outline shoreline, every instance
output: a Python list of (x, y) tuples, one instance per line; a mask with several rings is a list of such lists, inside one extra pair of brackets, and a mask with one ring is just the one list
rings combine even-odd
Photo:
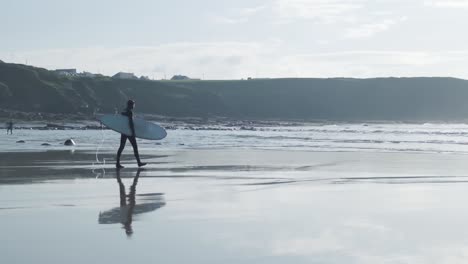
[[(388, 122), (384, 121), (380, 122), (333, 122), (329, 121), (321, 122), (277, 121), (257, 121), (251, 120), (247, 121), (235, 120), (228, 120), (218, 121), (214, 120), (203, 122), (193, 120), (192, 122), (178, 121), (172, 121), (148, 119), (148, 121), (157, 123), (167, 130), (223, 130), (227, 131), (240, 130), (245, 130), (256, 131), (263, 128), (274, 127), (296, 127), (342, 125), (360, 125), (364, 126), (373, 125), (423, 125), (427, 124), (440, 125), (467, 125), (468, 122), (456, 122), (452, 123), (446, 122), (432, 122), (426, 123), (412, 122)], [(52, 121), (48, 120), (44, 121), (32, 121), (16, 120), (14, 123), (14, 130), (112, 130), (101, 125), (97, 120), (86, 119), (84, 120), (68, 120)], [(0, 120), (4, 125), (0, 126), (0, 130), (8, 128), (5, 124), (11, 119)]]
[[(360, 120), (320, 119), (282, 119), (268, 118), (264, 119), (225, 117), (221, 116), (191, 117), (186, 117), (168, 116), (146, 113), (140, 113), (137, 111), (135, 116), (139, 116), (149, 121), (161, 123), (170, 126), (171, 124), (180, 125), (208, 125), (233, 126), (247, 126), (251, 125), (262, 126), (300, 126), (307, 125), (358, 124), (449, 124), (468, 124), (468, 119), (440, 120), (396, 120), (392, 119), (388, 120), (368, 120), (364, 119)], [(40, 124), (53, 124), (60, 127), (60, 123), (74, 124), (78, 125), (83, 124), (94, 123), (94, 126), (98, 126), (99, 122), (95, 116), (106, 113), (99, 113), (95, 115), (90, 114), (50, 113), (39, 113), (25, 112), (3, 109), (0, 108), (0, 124), (13, 120), (17, 123)]]
[[(158, 151), (142, 150), (141, 157), (149, 164), (142, 169), (152, 176), (166, 178), (208, 178), (238, 181), (245, 181), (245, 185), (262, 185), (305, 182), (319, 180), (325, 183), (366, 182), (382, 183), (387, 182), (399, 183), (418, 182), (468, 182), (468, 165), (465, 154), (450, 154), (378, 152), (373, 153), (359, 152), (317, 152), (274, 150), (207, 149), (195, 149), (169, 150), (163, 149)], [(104, 171), (115, 171), (115, 149), (102, 150), (98, 161), (93, 149), (60, 150), (10, 152), (0, 152), (0, 185), (12, 180), (22, 180), (27, 183), (34, 179), (38, 180), (88, 178)], [(125, 151), (122, 157), (123, 171), (130, 171), (138, 169), (132, 151)]]

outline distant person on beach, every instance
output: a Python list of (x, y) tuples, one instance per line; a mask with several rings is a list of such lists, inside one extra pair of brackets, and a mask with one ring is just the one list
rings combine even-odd
[(133, 119), (133, 110), (135, 106), (135, 101), (131, 100), (129, 100), (128, 99), (127, 106), (124, 112), (121, 112), (121, 114), (128, 117), (129, 121), (129, 125), (132, 132), (132, 136), (128, 136), (124, 134), (121, 134), (120, 146), (118, 150), (117, 155), (116, 168), (120, 169), (125, 167), (120, 164), (120, 162), (121, 154), (125, 146), (127, 139), (131, 142), (134, 152), (135, 157), (137, 161), (139, 167), (145, 166), (146, 164), (147, 163), (142, 163), (139, 156), (138, 148), (135, 135), (135, 131)]
[(12, 134), (13, 128), (13, 122), (10, 120), (11, 121), (7, 122), (7, 136), (9, 132), (11, 134)]

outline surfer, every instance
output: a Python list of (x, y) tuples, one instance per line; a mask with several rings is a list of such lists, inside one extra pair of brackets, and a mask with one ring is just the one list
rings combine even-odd
[(10, 131), (10, 134), (12, 134), (13, 128), (13, 122), (10, 120), (11, 121), (7, 122), (7, 136)]
[(132, 134), (132, 136), (128, 136), (124, 134), (121, 134), (120, 146), (118, 150), (117, 155), (116, 168), (123, 168), (125, 167), (120, 164), (120, 160), (121, 154), (125, 146), (127, 139), (129, 140), (132, 145), (134, 152), (135, 157), (137, 161), (139, 167), (145, 166), (146, 164), (147, 163), (142, 163), (139, 156), (138, 148), (135, 135), (135, 131), (133, 119), (133, 110), (135, 106), (135, 101), (131, 100), (127, 100), (127, 106), (124, 112), (121, 112), (122, 115), (127, 116), (129, 120), (129, 124)]

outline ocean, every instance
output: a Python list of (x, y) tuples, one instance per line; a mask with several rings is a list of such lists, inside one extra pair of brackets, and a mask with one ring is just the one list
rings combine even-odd
[[(463, 154), (468, 153), (468, 124), (392, 124), (388, 123), (374, 124), (350, 124), (346, 123), (330, 124), (295, 124), (285, 126), (269, 126), (253, 124), (247, 127), (211, 126), (180, 126), (176, 129), (169, 129), (167, 138), (160, 141), (138, 140), (140, 148), (148, 150), (207, 149), (253, 149), (299, 151), (396, 152), (441, 153), (452, 153)], [(73, 138), (77, 143), (76, 149), (112, 149), (119, 145), (119, 134), (109, 130), (36, 130), (22, 129), (14, 131), (14, 135), (0, 137), (1, 151), (47, 150), (70, 149), (62, 145), (67, 138)], [(19, 140), (25, 140), (26, 144), (15, 143)], [(40, 146), (46, 142), (51, 146)]]

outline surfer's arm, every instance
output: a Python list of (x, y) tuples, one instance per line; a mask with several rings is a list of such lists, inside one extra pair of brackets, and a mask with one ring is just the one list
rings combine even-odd
[(132, 134), (132, 136), (135, 136), (135, 131), (133, 119), (133, 113), (130, 113), (128, 116), (129, 120), (129, 124)]

